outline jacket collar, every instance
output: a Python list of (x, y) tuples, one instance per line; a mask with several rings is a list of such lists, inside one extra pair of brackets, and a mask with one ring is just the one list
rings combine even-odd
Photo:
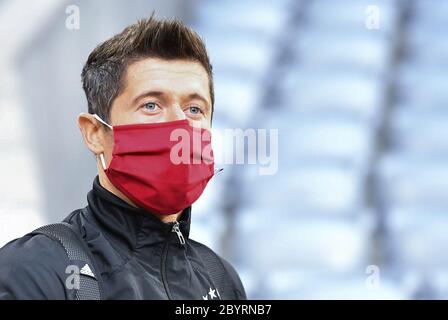
[[(97, 175), (94, 181), (92, 190), (87, 195), (88, 204), (90, 211), (97, 222), (102, 232), (104, 232), (118, 244), (132, 250), (155, 242), (164, 241), (170, 233), (174, 223), (164, 223), (149, 211), (141, 208), (134, 207), (101, 186)], [(191, 219), (191, 206), (183, 210), (178, 220), (180, 230), (186, 240), (189, 235)]]

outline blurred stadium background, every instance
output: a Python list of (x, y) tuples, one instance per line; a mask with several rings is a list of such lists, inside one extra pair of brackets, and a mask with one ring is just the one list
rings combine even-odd
[[(255, 299), (448, 299), (448, 287), (448, 172), (448, 2), (437, 0), (274, 0), (217, 1), (195, 0), (72, 1), (50, 0), (0, 0), (0, 152), (0, 246), (42, 224), (61, 220), (73, 210), (84, 205), (96, 171), (94, 159), (84, 146), (76, 124), (76, 116), (87, 108), (80, 81), (80, 72), (89, 52), (100, 42), (120, 31), (128, 24), (155, 11), (157, 17), (177, 17), (195, 29), (205, 40), (214, 66), (216, 98), (214, 128), (277, 128), (279, 136), (279, 172), (272, 176), (257, 175), (257, 165), (225, 165), (225, 170), (213, 179), (202, 198), (193, 207), (192, 238), (205, 242), (233, 263), (240, 273), (249, 297)], [(68, 5), (77, 5), (80, 15), (80, 29), (66, 29)], [(379, 9), (379, 29), (366, 27), (372, 5)], [(214, 145), (216, 153), (222, 152), (232, 144), (222, 142)]]

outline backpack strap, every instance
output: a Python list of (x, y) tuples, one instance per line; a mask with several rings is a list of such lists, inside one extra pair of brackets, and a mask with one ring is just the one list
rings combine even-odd
[[(70, 224), (64, 222), (60, 223), (50, 224), (39, 228), (30, 233), (33, 234), (42, 234), (60, 243), (64, 249), (71, 264), (78, 267), (79, 275), (77, 272), (75, 276), (79, 276), (79, 288), (74, 287), (76, 300), (101, 300), (102, 295), (101, 294), (99, 282), (97, 277), (99, 277), (94, 268), (93, 260), (90, 256), (90, 252), (81, 237), (78, 235)], [(63, 284), (67, 287), (67, 282)]]
[(217, 254), (212, 250), (206, 246), (200, 243), (196, 242), (198, 244), (197, 248), (205, 267), (209, 274), (212, 282), (218, 291), (218, 295), (221, 300), (236, 300), (237, 298), (235, 291), (233, 289), (233, 285), (230, 280), (229, 275), (224, 266), (221, 260)]

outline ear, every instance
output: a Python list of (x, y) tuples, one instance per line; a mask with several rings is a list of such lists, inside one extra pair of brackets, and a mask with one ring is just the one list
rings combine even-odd
[(88, 148), (96, 155), (103, 153), (105, 149), (106, 139), (106, 130), (103, 125), (90, 114), (86, 113), (81, 113), (78, 117), (78, 125), (82, 135), (85, 143)]

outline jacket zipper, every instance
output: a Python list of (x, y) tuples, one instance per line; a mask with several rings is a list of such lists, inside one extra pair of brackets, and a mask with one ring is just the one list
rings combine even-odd
[(168, 246), (171, 240), (171, 233), (176, 233), (179, 241), (181, 245), (185, 245), (185, 239), (179, 227), (179, 222), (175, 221), (172, 226), (171, 231), (168, 235), (167, 233), (167, 239), (164, 245), (162, 256), (161, 265), (161, 269), (162, 283), (163, 283), (166, 294), (169, 300), (173, 300), (169, 292), (166, 276), (165, 268), (167, 255), (168, 253)]
[(181, 231), (180, 232), (179, 223), (178, 221), (175, 221), (172, 228), (172, 232), (175, 232), (177, 234), (180, 244), (184, 245), (185, 243), (185, 239)]

